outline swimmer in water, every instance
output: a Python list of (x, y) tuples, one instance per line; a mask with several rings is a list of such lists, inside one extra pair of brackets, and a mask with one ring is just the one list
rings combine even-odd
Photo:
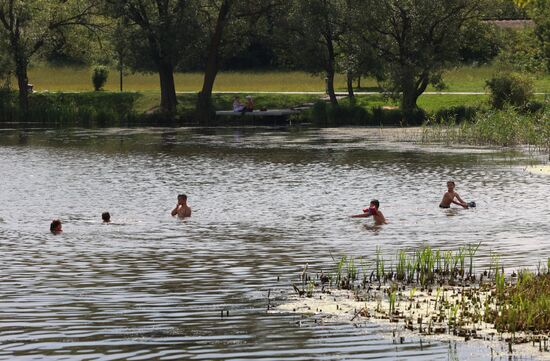
[(473, 207), (475, 207), (475, 202), (466, 203), (462, 200), (457, 192), (455, 192), (455, 181), (447, 181), (447, 191), (444, 195), (442, 200), (439, 206), (441, 208), (450, 208), (452, 203), (460, 206), (466, 209)]
[(57, 220), (53, 220), (50, 225), (50, 232), (55, 235), (59, 234), (63, 232), (62, 228), (62, 224), (60, 220), (58, 218)]
[(108, 212), (104, 212), (103, 211), (102, 216), (103, 223), (109, 223), (111, 222), (110, 217), (110, 213)]
[(181, 195), (178, 195), (178, 202), (176, 206), (172, 211), (171, 214), (172, 216), (176, 216), (176, 215), (181, 218), (186, 218), (191, 217), (192, 210), (191, 209), (187, 204), (187, 195), (183, 194), (179, 194)]
[(376, 226), (377, 225), (381, 225), (386, 224), (388, 223), (383, 214), (379, 209), (380, 204), (378, 200), (375, 199), (370, 202), (369, 208), (364, 209), (362, 214), (354, 215), (350, 217), (355, 218), (362, 218), (373, 217)]

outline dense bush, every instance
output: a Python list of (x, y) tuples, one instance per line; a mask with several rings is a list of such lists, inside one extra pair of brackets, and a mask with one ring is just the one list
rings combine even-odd
[(316, 125), (323, 126), (344, 126), (348, 125), (363, 126), (392, 126), (421, 125), (426, 118), (426, 114), (421, 108), (409, 113), (406, 117), (401, 109), (385, 109), (379, 106), (373, 107), (371, 111), (362, 106), (353, 104), (341, 104), (337, 106), (333, 106), (328, 103), (319, 101), (315, 103), (311, 111), (311, 119)]
[(39, 122), (47, 125), (60, 126), (115, 126), (135, 120), (134, 104), (140, 95), (136, 93), (58, 93), (53, 94), (45, 93), (29, 95), (29, 110), (27, 114), (21, 114), (19, 110), (16, 93), (12, 92), (0, 92), (0, 121), (28, 121)]
[(438, 110), (435, 114), (435, 121), (439, 122), (448, 123), (460, 123), (464, 121), (472, 121), (475, 117), (480, 108), (476, 107), (459, 105), (461, 106), (454, 106)]
[(93, 69), (92, 76), (92, 80), (95, 92), (96, 91), (102, 90), (102, 89), (106, 83), (108, 78), (109, 72), (108, 68), (104, 66), (97, 66)]
[(495, 25), (483, 22), (471, 22), (466, 24), (465, 28), (460, 34), (462, 39), (460, 48), (458, 50), (462, 62), (469, 64), (486, 64), (490, 62), (498, 55), (502, 48), (504, 39), (501, 35), (502, 31), (495, 26)]
[(511, 105), (517, 107), (524, 107), (529, 102), (533, 95), (533, 84), (531, 80), (519, 74), (510, 73), (508, 74), (500, 74), (485, 82), (490, 91), (491, 101), (494, 108), (498, 109), (502, 109), (507, 105)]
[(533, 29), (518, 30), (514, 29), (502, 30), (502, 42), (503, 46), (496, 58), (496, 64), (502, 69), (524, 73), (543, 74), (548, 70), (548, 64), (542, 47)]
[(375, 125), (371, 115), (365, 108), (351, 104), (343, 104), (336, 106), (330, 104), (323, 101), (317, 101), (314, 105), (311, 111), (312, 120), (316, 125), (323, 126), (333, 126), (356, 125), (366, 126)]

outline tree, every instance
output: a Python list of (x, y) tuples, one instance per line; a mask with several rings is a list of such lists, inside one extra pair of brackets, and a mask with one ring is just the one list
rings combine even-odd
[(13, 61), (18, 84), (20, 108), (25, 114), (28, 110), (28, 77), (27, 70), (33, 56), (39, 52), (44, 46), (66, 36), (66, 32), (75, 27), (84, 27), (91, 31), (97, 30), (97, 25), (92, 22), (97, 9), (97, 0), (27, 0), (23, 1), (15, 0), (0, 0), (0, 34), (7, 39), (7, 49)]
[(338, 44), (344, 31), (344, 16), (346, 9), (346, 4), (344, 0), (295, 0), (288, 10), (286, 23), (281, 27), (282, 33), (282, 40), (287, 46), (284, 50), (283, 56), (294, 66), (316, 74), (324, 73), (326, 80), (327, 92), (333, 106), (338, 104), (334, 87), (334, 80), (337, 69), (337, 59), (340, 55)]
[(263, 15), (269, 14), (282, 0), (207, 0), (202, 8), (204, 16), (203, 28), (208, 31), (203, 83), (202, 88), (198, 95), (197, 110), (197, 117), (202, 121), (207, 121), (210, 117), (212, 92), (216, 78), (224, 59), (228, 58), (244, 48), (252, 38), (258, 37), (258, 24), (261, 20)]
[(540, 44), (546, 60), (547, 71), (548, 69), (550, 72), (550, 0), (516, 0), (516, 2), (520, 7), (528, 12), (535, 24), (535, 34)]
[(390, 92), (401, 95), (401, 106), (406, 116), (417, 109), (417, 99), (426, 89), (428, 85), (441, 83), (442, 72), (449, 64), (457, 61), (461, 38), (459, 34), (466, 21), (473, 21), (479, 18), (483, 0), (450, 0), (444, 1), (422, 0), (365, 0), (360, 2), (363, 8), (364, 31), (361, 38), (378, 50), (385, 64), (385, 70)]
[(7, 39), (0, 38), (0, 91), (3, 89), (10, 89), (10, 81), (12, 73), (12, 66), (10, 57), (8, 52)]
[(175, 113), (177, 103), (174, 78), (174, 72), (177, 66), (189, 59), (189, 55), (197, 52), (196, 48), (200, 46), (198, 19), (198, 10), (196, 1), (186, 0), (106, 0), (107, 11), (116, 17), (124, 19), (128, 22), (132, 34), (128, 44), (133, 55), (129, 58), (130, 65), (136, 70), (145, 71), (156, 71), (159, 75), (161, 94), (161, 110), (168, 113)]
[[(214, 84), (220, 65), (220, 50), (226, 26), (230, 19), (230, 13), (235, 2), (234, 0), (222, 0), (216, 17), (214, 23), (210, 25), (213, 29), (210, 33), (207, 51), (206, 62), (204, 72), (203, 86), (198, 95), (197, 110), (197, 115), (201, 121), (206, 121), (210, 118), (211, 98)], [(217, 4), (210, 4), (215, 6), (219, 4)]]

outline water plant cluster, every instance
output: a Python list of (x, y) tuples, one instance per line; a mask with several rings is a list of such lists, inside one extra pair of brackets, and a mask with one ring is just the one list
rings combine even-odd
[(379, 246), (373, 259), (358, 258), (350, 256), (335, 257), (333, 269), (329, 272), (311, 273), (307, 265), (300, 276), (301, 284), (293, 284), (299, 302), (293, 306), (294, 311), (300, 308), (299, 301), (308, 302), (307, 310), (314, 308), (320, 312), (332, 309), (340, 313), (347, 309), (353, 320), (359, 317), (388, 320), (393, 323), (402, 324), (404, 328), (427, 335), (447, 333), (467, 338), (493, 339), (495, 335), (508, 342), (511, 348), (513, 343), (532, 342), (542, 351), (548, 351), (550, 330), (550, 258), (535, 271), (519, 270), (507, 275), (499, 257), (493, 254), (489, 267), (483, 271), (475, 270), (475, 257), (480, 246), (480, 243), (466, 245), (453, 250), (434, 249), (427, 245), (412, 251), (398, 250), (394, 257), (386, 258)]
[(478, 111), (473, 117), (472, 121), (456, 125), (454, 121), (446, 122), (427, 122), (423, 134), (423, 141), (427, 142), (466, 143), (477, 145), (495, 145), (502, 146), (533, 145), (545, 150), (550, 150), (550, 110), (548, 106), (535, 112), (527, 112), (512, 108), (501, 110)]

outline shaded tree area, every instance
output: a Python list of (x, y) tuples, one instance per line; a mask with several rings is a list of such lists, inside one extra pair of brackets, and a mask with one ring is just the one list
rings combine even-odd
[[(204, 75), (196, 106), (197, 120), (207, 122), (213, 117), (212, 94), (219, 70), (272, 69), (301, 70), (326, 79), (326, 88), (331, 104), (338, 105), (334, 81), (337, 74), (346, 75), (348, 97), (354, 99), (354, 83), (364, 77), (374, 77), (383, 89), (400, 99), (402, 109), (406, 114), (417, 111), (417, 98), (430, 86), (441, 87), (443, 70), (462, 63), (475, 64), (489, 63), (496, 57), (504, 62), (521, 53), (521, 59), (533, 58), (539, 63), (550, 59), (550, 6), (548, 0), (448, 0), (444, 1), (422, 0), (52, 0), (0, 0), (0, 78), (9, 79), (10, 72), (17, 77), (20, 108), (25, 111), (28, 107), (28, 65), (35, 59), (45, 60), (52, 64), (100, 64), (114, 66), (119, 70), (121, 91), (124, 69), (158, 74), (161, 97), (159, 110), (171, 116), (178, 112), (174, 71), (200, 71)], [(526, 14), (533, 18), (537, 26), (532, 33), (526, 32), (520, 36), (510, 35), (483, 20), (503, 18), (521, 18)], [(508, 45), (513, 42), (531, 46), (526, 50)], [(532, 62), (525, 62), (524, 70), (534, 68)], [(531, 51), (537, 45), (540, 51)]]
[(337, 106), (338, 102), (335, 93), (334, 80), (337, 69), (337, 59), (340, 55), (338, 44), (344, 33), (344, 13), (347, 7), (344, 0), (304, 0), (289, 2), (285, 11), (285, 16), (281, 20), (281, 24), (276, 35), (280, 45), (278, 51), (289, 65), (299, 69), (308, 71), (313, 74), (323, 74), (326, 81), (326, 90), (332, 104)]
[(0, 0), (0, 32), (5, 42), (4, 46), (11, 59), (17, 81), (19, 93), (19, 107), (24, 114), (28, 111), (28, 67), (33, 57), (48, 46), (68, 43), (64, 41), (82, 28), (92, 33), (97, 31), (102, 25), (93, 18), (98, 14), (99, 0), (52, 0), (48, 1), (42, 0), (28, 0), (24, 1), (10, 0)]
[(161, 95), (160, 109), (165, 113), (175, 114), (177, 102), (174, 79), (174, 71), (178, 65), (192, 61), (194, 55), (201, 46), (201, 29), (199, 20), (199, 7), (195, 1), (187, 0), (106, 0), (106, 13), (111, 14), (115, 19), (124, 21), (127, 25), (127, 45), (131, 49), (127, 61), (132, 68), (139, 71), (152, 71), (157, 72), (159, 76)]
[(218, 73), (224, 61), (234, 56), (248, 47), (254, 40), (259, 38), (266, 33), (266, 16), (272, 13), (282, 4), (282, 0), (210, 0), (205, 3), (202, 10), (204, 15), (203, 28), (206, 32), (206, 50), (203, 85), (198, 95), (196, 115), (199, 121), (206, 122), (213, 116), (211, 102), (213, 88)]
[(366, 0), (361, 2), (365, 16), (360, 19), (364, 24), (363, 40), (376, 49), (384, 60), (384, 79), (387, 90), (401, 98), (401, 107), (406, 116), (417, 109), (417, 99), (426, 89), (431, 84), (437, 87), (442, 84), (442, 71), (458, 61), (460, 45), (461, 33), (467, 22), (479, 20), (482, 16), (483, 0), (451, 0), (442, 2), (427, 0)]
[(516, 4), (526, 11), (535, 23), (535, 35), (540, 44), (541, 51), (546, 61), (546, 67), (549, 72), (550, 70), (550, 1), (546, 0), (516, 0)]

